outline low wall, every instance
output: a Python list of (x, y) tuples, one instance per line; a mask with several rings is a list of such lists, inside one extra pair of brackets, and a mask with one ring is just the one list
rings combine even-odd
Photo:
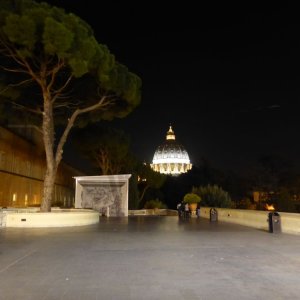
[(75, 226), (79, 226), (95, 224), (99, 222), (99, 212), (91, 210), (75, 209), (52, 209), (52, 212), (31, 212), (27, 210), (9, 211), (3, 213), (5, 219), (2, 226), (9, 227), (26, 227), (30, 228), (35, 227), (58, 227)]
[(138, 215), (151, 215), (168, 216), (177, 216), (178, 214), (176, 210), (166, 209), (140, 209), (138, 210), (129, 210), (128, 214), (129, 216)]
[[(265, 230), (269, 229), (268, 221), (268, 217), (269, 211), (263, 211), (235, 209), (220, 208), (216, 208), (218, 215), (218, 220), (233, 223), (247, 226)], [(296, 234), (300, 234), (300, 214), (295, 213), (291, 213), (279, 212), (281, 223), (282, 232)], [(200, 216), (206, 218), (210, 219), (210, 207), (201, 207)]]

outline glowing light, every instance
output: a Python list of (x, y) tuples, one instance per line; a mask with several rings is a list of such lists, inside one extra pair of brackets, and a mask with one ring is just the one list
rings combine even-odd
[(266, 204), (265, 207), (266, 210), (271, 211), (275, 210), (274, 205), (272, 204), (270, 205)]
[(167, 174), (176, 175), (186, 172), (192, 168), (189, 157), (187, 152), (182, 145), (176, 143), (175, 139), (175, 135), (173, 130), (171, 126), (170, 126), (166, 136), (166, 142), (160, 145), (157, 149), (154, 155), (152, 164), (150, 165), (153, 170), (159, 172), (163, 174)]
[(172, 131), (172, 126), (170, 126), (168, 132), (167, 133), (166, 140), (175, 140), (175, 135), (173, 129)]

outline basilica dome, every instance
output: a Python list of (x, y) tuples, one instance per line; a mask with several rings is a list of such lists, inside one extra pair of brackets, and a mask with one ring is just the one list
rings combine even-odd
[(192, 168), (188, 154), (184, 147), (176, 142), (175, 137), (174, 131), (172, 130), (172, 126), (170, 126), (166, 136), (166, 140), (163, 144), (159, 146), (155, 152), (151, 166), (152, 169), (163, 174), (178, 175), (182, 173), (185, 173)]

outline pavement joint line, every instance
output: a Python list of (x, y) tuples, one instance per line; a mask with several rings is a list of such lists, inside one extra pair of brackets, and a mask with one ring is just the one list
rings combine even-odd
[(32, 251), (28, 253), (16, 260), (12, 262), (12, 263), (5, 267), (1, 269), (0, 268), (0, 273), (2, 273), (7, 270), (11, 267), (13, 266), (27, 257), (31, 255), (37, 251), (38, 250), (33, 250), (35, 251)]

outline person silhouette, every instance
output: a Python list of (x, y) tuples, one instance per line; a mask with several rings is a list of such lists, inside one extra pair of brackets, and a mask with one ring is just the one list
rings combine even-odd
[(190, 214), (189, 204), (187, 203), (186, 202), (184, 206), (185, 218), (189, 218)]
[(182, 203), (178, 203), (177, 206), (178, 216), (181, 217), (181, 213), (182, 207), (181, 209)]
[(196, 214), (198, 219), (200, 216), (200, 203), (197, 203)]

